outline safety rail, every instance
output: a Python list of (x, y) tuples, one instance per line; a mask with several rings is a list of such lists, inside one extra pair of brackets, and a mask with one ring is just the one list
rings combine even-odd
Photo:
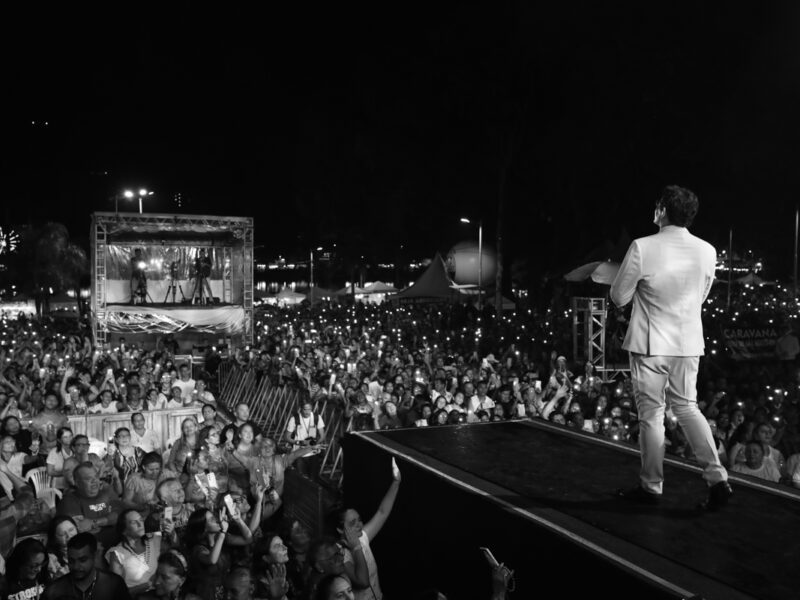
[[(250, 419), (260, 427), (266, 436), (271, 437), (280, 443), (283, 439), (289, 420), (309, 397), (308, 391), (286, 385), (282, 386), (274, 385), (267, 376), (262, 374), (260, 380), (254, 369), (242, 369), (232, 361), (226, 361), (219, 365), (219, 401), (234, 415), (237, 404), (246, 403), (250, 409)], [(341, 444), (341, 437), (352, 429), (352, 418), (346, 417), (341, 402), (325, 400), (314, 402), (314, 411), (321, 416), (325, 424), (324, 437), (320, 442), (326, 445), (324, 450), (321, 454), (320, 467), (316, 475), (321, 482), (339, 489), (341, 485), (343, 460)]]

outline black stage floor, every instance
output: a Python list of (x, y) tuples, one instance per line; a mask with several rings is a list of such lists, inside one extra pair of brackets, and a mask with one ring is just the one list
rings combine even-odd
[[(800, 597), (800, 494), (789, 488), (758, 483), (755, 479), (730, 476), (736, 494), (725, 510), (707, 515), (694, 507), (707, 491), (696, 464), (668, 459), (665, 468), (665, 493), (661, 507), (639, 507), (613, 497), (613, 490), (636, 484), (639, 465), (637, 449), (543, 422), (514, 422), (357, 433), (345, 441), (345, 501), (372, 499), (373, 506), (360, 509), (365, 520), (373, 512), (386, 481), (375, 482), (375, 464), (385, 464), (386, 457), (369, 459), (366, 454), (395, 455), (411, 485), (402, 484), (397, 508), (387, 525), (392, 561), (385, 569), (379, 555), (378, 562), (390, 584), (402, 585), (394, 556), (410, 534), (427, 536), (426, 547), (412, 551), (427, 563), (439, 561), (438, 578), (426, 568), (419, 571), (420, 582), (461, 591), (451, 599), (471, 597), (459, 582), (443, 581), (450, 570), (457, 577), (457, 562), (464, 573), (482, 573), (476, 546), (492, 543), (495, 555), (516, 570), (521, 599), (540, 593), (543, 580), (558, 580), (575, 593), (560, 597), (585, 597), (593, 592), (618, 598), (788, 599)], [(471, 589), (480, 589), (487, 576), (485, 572)]]

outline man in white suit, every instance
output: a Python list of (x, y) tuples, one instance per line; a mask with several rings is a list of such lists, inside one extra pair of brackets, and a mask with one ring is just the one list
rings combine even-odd
[(630, 354), (631, 373), (639, 419), (641, 459), (640, 484), (633, 489), (619, 491), (620, 497), (646, 504), (658, 504), (662, 496), (664, 444), (664, 416), (668, 404), (686, 434), (697, 460), (704, 469), (703, 476), (709, 486), (708, 496), (700, 506), (712, 511), (724, 505), (732, 494), (725, 469), (720, 462), (715, 442), (707, 421), (696, 405), (696, 384), (700, 355), (705, 354), (701, 310), (714, 279), (716, 263), (716, 250), (709, 244), (687, 231), (698, 211), (698, 199), (691, 191), (677, 186), (667, 186), (655, 207), (654, 222), (661, 230), (656, 234), (635, 240), (629, 248), (610, 290), (611, 300), (620, 308), (633, 301), (632, 314), (623, 345)]

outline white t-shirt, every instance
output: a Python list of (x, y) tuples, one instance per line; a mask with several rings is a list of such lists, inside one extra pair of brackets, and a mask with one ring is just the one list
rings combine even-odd
[(160, 451), (160, 439), (154, 430), (145, 429), (144, 434), (140, 436), (131, 426), (130, 430), (131, 442), (134, 446), (139, 447), (145, 452)]
[(774, 462), (770, 460), (764, 459), (760, 468), (756, 469), (752, 469), (743, 463), (737, 463), (732, 467), (732, 471), (760, 478), (777, 483), (780, 479), (780, 473)]
[[(370, 547), (369, 538), (366, 532), (362, 530), (362, 534), (359, 538), (359, 542), (367, 565), (369, 577), (369, 587), (359, 590), (354, 590), (354, 594), (355, 600), (382, 600), (383, 597), (379, 582), (377, 566), (375, 559)], [(344, 556), (344, 562), (354, 562), (351, 552), (345, 547)]]
[(317, 415), (315, 424), (314, 419), (314, 412), (307, 418), (300, 415), (299, 424), (296, 420), (297, 414), (292, 415), (287, 425), (287, 432), (292, 433), (296, 432), (295, 441), (299, 442), (309, 438), (316, 438), (318, 435), (318, 430), (324, 428), (324, 422), (321, 415)]
[(102, 403), (98, 403), (89, 407), (88, 412), (91, 414), (114, 414), (118, 413), (118, 410), (116, 402), (112, 401), (107, 407), (103, 407)]
[(179, 387), (181, 390), (181, 395), (182, 399), (187, 400), (191, 400), (193, 392), (195, 388), (195, 380), (190, 377), (190, 380), (184, 381), (180, 378), (175, 380), (172, 385), (172, 387)]

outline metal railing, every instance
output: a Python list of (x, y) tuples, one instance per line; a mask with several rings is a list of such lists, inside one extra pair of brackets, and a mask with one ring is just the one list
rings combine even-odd
[[(260, 426), (266, 436), (281, 441), (291, 416), (299, 411), (302, 405), (309, 397), (308, 391), (287, 385), (280, 386), (272, 384), (268, 376), (264, 375), (259, 378), (255, 370), (241, 368), (231, 360), (220, 363), (218, 372), (219, 390), (219, 402), (235, 415), (235, 407), (242, 402), (250, 407), (250, 419)], [(323, 483), (331, 485), (337, 489), (341, 487), (343, 459), (341, 444), (341, 437), (352, 429), (352, 419), (345, 416), (341, 403), (334, 401), (319, 401), (314, 403), (314, 411), (321, 416), (325, 425), (324, 432), (324, 439), (319, 442), (327, 445), (321, 455), (319, 471), (315, 475)]]

